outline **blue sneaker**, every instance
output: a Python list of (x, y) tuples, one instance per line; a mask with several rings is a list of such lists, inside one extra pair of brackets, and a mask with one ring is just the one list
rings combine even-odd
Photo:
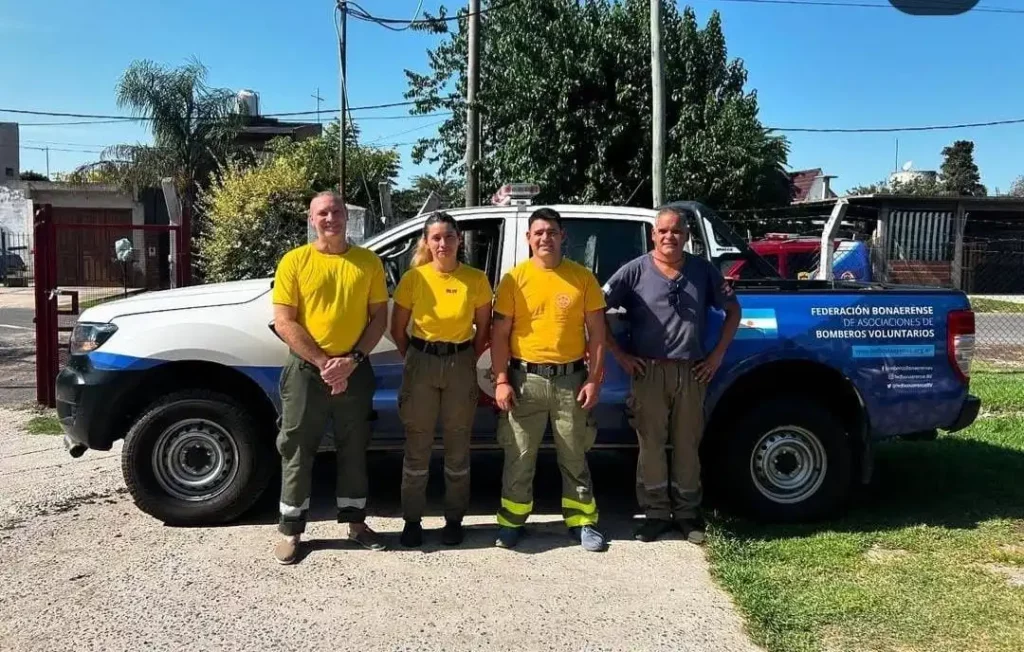
[(497, 547), (508, 548), (514, 548), (517, 544), (520, 538), (522, 528), (516, 528), (501, 526), (499, 530), (495, 544)]
[(591, 525), (586, 525), (579, 528), (573, 528), (574, 532), (582, 547), (589, 552), (599, 552), (604, 550), (606, 546), (606, 540), (604, 535)]

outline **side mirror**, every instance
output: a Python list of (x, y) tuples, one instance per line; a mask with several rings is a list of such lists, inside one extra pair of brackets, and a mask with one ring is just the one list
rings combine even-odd
[(283, 337), (282, 339), (280, 335), (276, 330), (276, 326), (275, 328), (274, 320), (271, 320), (267, 325), (268, 327), (271, 331), (277, 338), (283, 342)]

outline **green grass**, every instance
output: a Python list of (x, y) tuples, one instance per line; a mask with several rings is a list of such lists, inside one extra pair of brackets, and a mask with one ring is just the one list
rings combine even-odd
[(910, 651), (1019, 650), (1024, 639), (1024, 587), (1011, 585), (1004, 573), (1024, 573), (1024, 420), (1020, 405), (1024, 400), (1024, 373), (976, 375), (971, 390), (981, 395), (988, 415), (964, 432), (941, 436), (936, 442), (895, 442), (877, 447), (875, 483), (842, 519), (808, 526), (759, 526), (741, 521), (716, 521), (710, 533), (708, 551), (713, 574), (731, 593), (747, 619), (754, 640), (769, 650), (875, 650)]
[(37, 435), (59, 435), (63, 433), (63, 429), (57, 417), (50, 415), (38, 415), (33, 417), (27, 422), (26, 427), (29, 433)]
[(975, 312), (990, 313), (1024, 313), (1024, 303), (984, 298), (971, 298), (970, 301), (972, 308)]
[(1024, 413), (1024, 372), (1016, 371), (973, 372), (971, 380), (971, 392), (982, 398), (982, 409), (986, 412), (993, 412)]

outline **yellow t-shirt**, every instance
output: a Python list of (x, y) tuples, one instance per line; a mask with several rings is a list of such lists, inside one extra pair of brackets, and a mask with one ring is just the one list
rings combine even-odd
[(400, 280), (393, 297), (396, 304), (410, 310), (414, 336), (429, 341), (463, 342), (472, 338), (474, 333), (473, 323), (475, 310), (492, 303), (492, 293), (490, 283), (485, 273), (475, 268), (461, 264), (451, 273), (441, 273), (430, 263), (409, 270)]
[(575, 262), (565, 258), (555, 269), (542, 269), (530, 259), (521, 263), (507, 273), (498, 284), (494, 311), (514, 320), (510, 341), (511, 356), (530, 362), (558, 364), (582, 359), (586, 350), (585, 313), (606, 307), (604, 295), (592, 271)]
[(308, 330), (314, 341), (331, 357), (349, 352), (356, 344), (368, 322), (368, 304), (387, 302), (388, 296), (382, 261), (370, 250), (353, 245), (343, 254), (326, 254), (319, 251), (310, 243), (287, 252), (277, 266), (273, 291), (273, 303), (294, 306), (297, 310), (297, 321)]

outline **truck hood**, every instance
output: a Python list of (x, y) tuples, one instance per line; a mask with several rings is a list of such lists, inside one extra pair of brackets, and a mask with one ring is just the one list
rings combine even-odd
[(250, 302), (270, 291), (272, 278), (259, 279), (200, 285), (168, 290), (143, 292), (127, 298), (107, 301), (88, 308), (80, 314), (79, 321), (107, 322), (121, 316), (186, 309), (234, 305)]

